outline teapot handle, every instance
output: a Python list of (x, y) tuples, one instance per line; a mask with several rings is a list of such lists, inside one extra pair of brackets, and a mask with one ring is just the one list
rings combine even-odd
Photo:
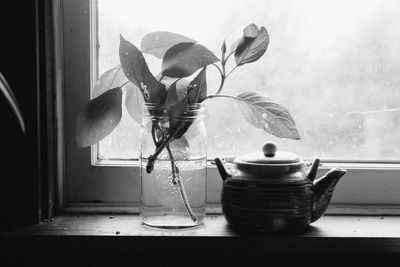
[(220, 174), (223, 181), (224, 181), (229, 178), (233, 176), (227, 172), (223, 164), (221, 159), (219, 158), (215, 158), (215, 163)]

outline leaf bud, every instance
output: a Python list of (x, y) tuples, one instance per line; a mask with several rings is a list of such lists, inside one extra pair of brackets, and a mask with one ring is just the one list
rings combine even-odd
[(221, 51), (223, 55), (225, 55), (227, 47), (226, 49), (226, 43), (225, 39), (221, 47)]

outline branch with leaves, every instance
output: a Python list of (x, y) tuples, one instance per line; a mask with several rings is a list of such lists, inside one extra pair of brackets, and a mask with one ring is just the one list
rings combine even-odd
[[(140, 123), (140, 116), (143, 103), (168, 107), (169, 127), (163, 130), (160, 140), (153, 138), (157, 150), (148, 159), (147, 172), (151, 173), (158, 156), (165, 148), (169, 149), (169, 145), (171, 141), (182, 138), (191, 125), (190, 121), (179, 120), (185, 113), (190, 105), (201, 103), (208, 99), (224, 97), (232, 99), (238, 102), (244, 116), (250, 124), (278, 137), (294, 139), (300, 139), (294, 120), (286, 108), (270, 99), (252, 91), (244, 92), (237, 96), (221, 95), (226, 80), (233, 71), (246, 64), (254, 62), (261, 58), (266, 51), (269, 43), (269, 36), (265, 27), (258, 28), (255, 24), (250, 24), (243, 31), (243, 36), (231, 46), (231, 50), (227, 55), (227, 43), (223, 41), (220, 59), (211, 51), (193, 39), (178, 34), (167, 32), (154, 32), (147, 35), (143, 38), (140, 50), (134, 45), (121, 36), (119, 49), (120, 65), (106, 72), (100, 77), (93, 90), (95, 98), (89, 101), (82, 109), (77, 117), (76, 140), (78, 146), (83, 147), (96, 144), (113, 131), (121, 120), (123, 96), (126, 109), (130, 115), (136, 122)], [(212, 65), (218, 69), (221, 77), (220, 85), (215, 94), (207, 95), (207, 87), (206, 70), (208, 65)], [(155, 77), (150, 71), (142, 53), (146, 53), (161, 59), (161, 73)], [(171, 154), (171, 170), (174, 177), (179, 175), (179, 170), (175, 165)], [(233, 56), (236, 64), (231, 70), (227, 71), (227, 63)], [(180, 187), (182, 194), (182, 198), (187, 201), (184, 189)], [(153, 124), (154, 131), (161, 131), (157, 126)], [(176, 181), (179, 186), (183, 186), (178, 177)], [(193, 219), (189, 206), (187, 210)]]

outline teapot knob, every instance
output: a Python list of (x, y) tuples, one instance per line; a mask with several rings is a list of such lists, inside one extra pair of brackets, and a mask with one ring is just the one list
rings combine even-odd
[(263, 144), (265, 145), (262, 146), (262, 150), (265, 156), (268, 157), (274, 157), (277, 150), (277, 147), (275, 143), (271, 141), (269, 141)]

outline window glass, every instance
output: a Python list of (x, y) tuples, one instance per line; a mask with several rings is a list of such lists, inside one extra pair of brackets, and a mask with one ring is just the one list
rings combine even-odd
[[(222, 93), (234, 95), (250, 90), (257, 91), (287, 107), (296, 121), (302, 140), (296, 141), (276, 138), (246, 123), (232, 100), (215, 99), (207, 101), (207, 112), (208, 156), (232, 156), (259, 150), (263, 142), (273, 139), (281, 150), (290, 150), (305, 158), (317, 155), (325, 159), (388, 161), (400, 160), (400, 1), (394, 0), (286, 0), (206, 0), (198, 1), (176, 0), (150, 0), (142, 1), (120, 0), (98, 0), (99, 15), (98, 26), (100, 46), (98, 64), (100, 74), (119, 64), (119, 33), (139, 48), (143, 36), (154, 31), (167, 31), (179, 33), (196, 40), (207, 47), (220, 57), (220, 48), (224, 38), (229, 46), (241, 37), (243, 28), (251, 23), (266, 27), (270, 35), (270, 44), (266, 53), (259, 61), (237, 68), (228, 79)], [(137, 158), (139, 145), (139, 127), (124, 109), (122, 122), (110, 135), (99, 144), (99, 157), (103, 159)], [(208, 69), (208, 91), (213, 94), (219, 87), (219, 73), (211, 65)], [(159, 74), (161, 61), (150, 55), (144, 55), (154, 75)], [(232, 60), (227, 70), (235, 66)]]

